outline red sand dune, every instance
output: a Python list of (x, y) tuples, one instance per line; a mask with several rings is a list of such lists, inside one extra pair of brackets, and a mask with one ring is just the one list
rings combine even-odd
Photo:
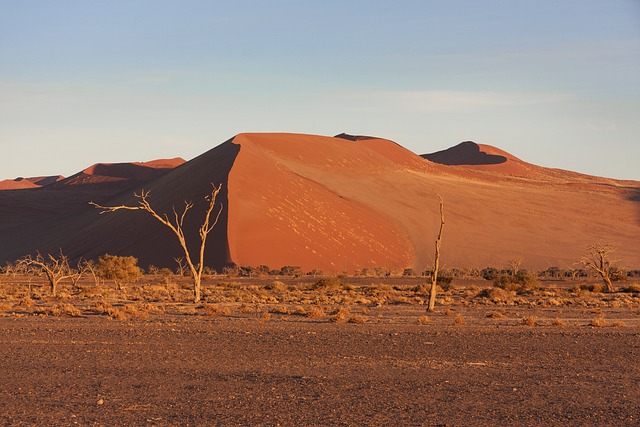
[(180, 158), (175, 158), (171, 159), (162, 159), (144, 163), (142, 162), (118, 163), (97, 163), (70, 177), (60, 181), (59, 185), (72, 185), (95, 184), (122, 181), (147, 181), (162, 175), (168, 171), (184, 163), (184, 159)]
[[(625, 267), (640, 267), (637, 243), (640, 233), (640, 182), (611, 180), (531, 165), (493, 147), (462, 143), (463, 154), (484, 160), (485, 164), (452, 164), (470, 161), (468, 157), (456, 160), (456, 147), (438, 160), (443, 164), (428, 161), (391, 141), (370, 137), (328, 137), (293, 134), (241, 134), (186, 163), (144, 183), (144, 188), (151, 191), (150, 202), (161, 212), (171, 213), (172, 207), (180, 208), (186, 199), (197, 203), (186, 222), (187, 237), (196, 242), (198, 222), (205, 207), (204, 196), (210, 192), (211, 183), (223, 183), (223, 213), (209, 243), (206, 264), (217, 268), (228, 263), (276, 268), (292, 264), (307, 270), (318, 268), (330, 273), (348, 272), (367, 267), (380, 267), (397, 271), (405, 267), (424, 268), (431, 264), (439, 219), (437, 193), (444, 198), (446, 215), (442, 256), (443, 267), (504, 267), (508, 258), (524, 258), (526, 268), (571, 267), (590, 243), (605, 242), (619, 247), (616, 255)], [(122, 193), (78, 192), (71, 186), (57, 185), (34, 191), (0, 192), (0, 213), (9, 202), (18, 212), (23, 204), (32, 210), (0, 229), (0, 238), (13, 244), (0, 248), (0, 260), (10, 260), (34, 250), (51, 251), (61, 247), (71, 256), (93, 258), (105, 253), (138, 256), (142, 265), (175, 266), (174, 258), (182, 256), (179, 246), (168, 230), (143, 212), (123, 211), (102, 215), (85, 203), (91, 199), (104, 204), (135, 204), (132, 193), (143, 185), (139, 180)], [(47, 207), (47, 215), (38, 212), (35, 194), (57, 194), (57, 202)], [(110, 168), (108, 176), (118, 178), (136, 168)], [(97, 165), (82, 172), (88, 176), (99, 176), (104, 170)], [(1, 200), (9, 193), (16, 195), (12, 200)]]
[(22, 178), (17, 178), (13, 180), (8, 179), (0, 181), (0, 190), (12, 190), (21, 189), (36, 188), (41, 187), (28, 179)]

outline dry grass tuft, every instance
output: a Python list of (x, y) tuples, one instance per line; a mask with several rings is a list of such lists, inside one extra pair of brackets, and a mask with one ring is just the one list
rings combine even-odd
[(368, 322), (366, 317), (362, 315), (357, 314), (352, 316), (351, 316), (348, 321), (350, 323), (355, 323), (360, 324)]
[(16, 307), (25, 308), (31, 308), (35, 306), (35, 302), (30, 296), (26, 296), (22, 298), (21, 298), (16, 305)]
[(280, 306), (275, 306), (270, 308), (269, 311), (270, 313), (277, 314), (287, 315), (291, 314), (291, 310), (287, 307), (283, 305), (278, 305)]
[(462, 315), (458, 314), (456, 314), (456, 315), (454, 318), (454, 324), (457, 325), (461, 325), (465, 323), (464, 317)]
[(522, 320), (522, 325), (529, 326), (534, 327), (532, 326), (537, 326), (537, 318), (534, 316), (524, 316)]
[(125, 313), (131, 317), (145, 319), (149, 317), (149, 313), (148, 311), (140, 310), (138, 305), (134, 304), (125, 305), (123, 309)]
[(67, 303), (58, 303), (53, 306), (50, 310), (51, 315), (58, 317), (68, 315), (68, 316), (77, 317), (82, 315), (82, 312), (77, 308), (71, 304)]
[(430, 317), (426, 315), (425, 315), (418, 318), (417, 321), (419, 324), (424, 325), (429, 324), (431, 321)]
[(554, 326), (558, 326), (560, 327), (565, 326), (565, 322), (561, 319), (559, 318), (555, 318), (554, 320), (553, 318), (552, 325)]
[(610, 326), (615, 327), (626, 327), (626, 324), (623, 322), (619, 320), (617, 321), (616, 321)]
[(347, 307), (341, 307), (337, 309), (334, 315), (331, 319), (332, 322), (337, 323), (343, 323), (348, 322), (351, 316), (351, 312), (349, 308)]
[(607, 324), (605, 320), (603, 315), (602, 315), (592, 318), (588, 325), (594, 327), (602, 327), (607, 326)]
[(108, 310), (113, 308), (113, 307), (110, 303), (103, 301), (99, 301), (90, 308), (100, 314), (108, 314)]
[(111, 307), (106, 310), (106, 314), (112, 319), (124, 321), (124, 320), (128, 320), (129, 316), (128, 315), (125, 311), (116, 307)]
[(231, 315), (231, 309), (228, 307), (224, 307), (219, 305), (213, 304), (206, 304), (202, 307), (204, 310), (204, 315), (213, 317), (216, 316), (227, 316)]
[(315, 305), (310, 308), (306, 313), (306, 317), (309, 318), (317, 319), (318, 318), (322, 318), (326, 316), (326, 312), (325, 311), (320, 305)]

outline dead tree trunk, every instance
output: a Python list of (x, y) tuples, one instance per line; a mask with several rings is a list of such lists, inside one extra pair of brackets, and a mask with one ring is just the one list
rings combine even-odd
[(436, 294), (437, 282), (439, 266), (440, 251), (444, 224), (445, 224), (444, 207), (443, 201), (440, 195), (438, 195), (439, 202), (440, 208), (440, 215), (441, 219), (439, 231), (435, 244), (435, 248), (434, 265), (431, 277), (431, 284), (429, 300), (428, 311), (433, 312), (435, 308)]
[(162, 215), (158, 214), (151, 206), (147, 199), (150, 193), (142, 190), (140, 194), (134, 194), (139, 200), (137, 206), (128, 206), (124, 205), (116, 206), (102, 206), (90, 201), (90, 204), (102, 210), (100, 213), (111, 212), (122, 209), (127, 210), (143, 210), (149, 213), (157, 220), (169, 228), (176, 236), (185, 256), (185, 260), (188, 266), (194, 282), (194, 302), (200, 302), (201, 296), (201, 281), (204, 265), (204, 258), (206, 242), (208, 234), (213, 230), (218, 221), (223, 208), (222, 203), (213, 223), (211, 220), (211, 215), (216, 203), (216, 198), (221, 189), (222, 185), (214, 186), (212, 183), (212, 192), (206, 198), (209, 203), (202, 223), (199, 229), (200, 245), (198, 264), (194, 263), (189, 252), (183, 227), (184, 220), (188, 211), (194, 206), (192, 202), (185, 202), (185, 206), (183, 210), (179, 215), (175, 208), (173, 210), (174, 217), (171, 221), (166, 214)]

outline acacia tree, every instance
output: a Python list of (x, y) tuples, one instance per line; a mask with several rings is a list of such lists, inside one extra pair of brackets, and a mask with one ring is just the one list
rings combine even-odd
[(63, 254), (61, 249), (57, 257), (48, 253), (46, 258), (38, 252), (34, 258), (32, 255), (28, 255), (17, 262), (26, 267), (35, 267), (44, 273), (50, 285), (52, 296), (56, 296), (58, 283), (65, 279), (73, 279), (74, 286), (77, 281), (76, 277), (81, 273), (70, 268), (68, 257)]
[(102, 278), (114, 281), (117, 290), (123, 290), (122, 283), (132, 281), (138, 280), (142, 274), (140, 269), (137, 265), (138, 259), (132, 256), (119, 256), (106, 254), (98, 258), (97, 271), (97, 275)]
[(444, 208), (444, 204), (442, 199), (440, 195), (438, 195), (439, 202), (440, 208), (440, 216), (441, 218), (439, 232), (435, 244), (434, 267), (431, 276), (431, 284), (428, 311), (433, 312), (435, 308), (437, 282), (439, 266), (440, 250), (442, 239), (443, 228), (445, 223)]
[(211, 215), (215, 206), (217, 197), (222, 187), (222, 183), (217, 186), (212, 184), (212, 190), (210, 195), (204, 198), (209, 202), (202, 224), (199, 229), (200, 244), (199, 251), (199, 256), (195, 263), (188, 248), (183, 226), (185, 218), (189, 210), (194, 206), (192, 202), (185, 201), (185, 205), (182, 212), (178, 213), (174, 206), (173, 211), (173, 218), (170, 219), (167, 214), (158, 214), (150, 204), (148, 198), (151, 192), (141, 190), (140, 194), (134, 192), (134, 196), (138, 199), (138, 204), (134, 206), (121, 205), (117, 206), (102, 206), (90, 201), (90, 204), (101, 210), (100, 214), (122, 210), (142, 210), (148, 212), (151, 216), (170, 229), (177, 238), (182, 249), (185, 255), (185, 260), (188, 266), (192, 276), (194, 284), (194, 302), (200, 302), (201, 296), (201, 281), (204, 265), (204, 257), (207, 237), (217, 223), (223, 208), (222, 203), (216, 215), (212, 222)]
[(614, 249), (612, 245), (604, 245), (597, 244), (587, 247), (587, 253), (580, 261), (580, 263), (601, 277), (605, 285), (605, 292), (615, 292), (615, 289), (612, 283), (611, 276), (612, 271), (611, 260), (608, 259), (610, 254)]

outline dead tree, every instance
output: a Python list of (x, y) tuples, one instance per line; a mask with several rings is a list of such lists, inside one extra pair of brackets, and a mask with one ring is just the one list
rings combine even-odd
[(443, 228), (445, 223), (444, 208), (444, 204), (442, 199), (440, 195), (438, 195), (439, 202), (440, 208), (440, 216), (441, 218), (439, 232), (435, 244), (434, 267), (431, 276), (431, 284), (428, 311), (433, 312), (435, 307), (437, 282), (439, 266), (440, 251), (442, 239)]
[(75, 284), (78, 273), (70, 268), (67, 256), (65, 256), (61, 250), (57, 258), (49, 253), (46, 258), (38, 252), (35, 258), (30, 255), (27, 256), (18, 261), (21, 264), (26, 267), (35, 267), (44, 273), (50, 285), (52, 297), (57, 295), (57, 287), (60, 282), (65, 279), (72, 279)]
[(211, 216), (216, 203), (216, 198), (221, 189), (222, 185), (216, 186), (212, 184), (212, 190), (210, 195), (205, 198), (209, 203), (202, 224), (199, 229), (200, 244), (198, 261), (195, 264), (188, 248), (183, 226), (184, 221), (188, 211), (194, 206), (192, 202), (186, 202), (183, 210), (179, 213), (173, 207), (173, 217), (171, 220), (167, 214), (158, 214), (150, 204), (148, 200), (150, 193), (141, 190), (140, 194), (134, 193), (134, 195), (138, 200), (137, 206), (129, 206), (125, 205), (113, 206), (102, 206), (90, 201), (90, 204), (97, 208), (102, 210), (100, 214), (122, 210), (142, 210), (147, 212), (154, 218), (167, 227), (175, 234), (184, 253), (186, 261), (192, 276), (194, 283), (194, 302), (200, 302), (201, 296), (201, 281), (204, 265), (204, 257), (207, 237), (217, 223), (223, 208), (222, 204), (212, 223)]
[(511, 276), (513, 277), (517, 276), (524, 261), (522, 258), (515, 258), (513, 259), (507, 260), (507, 263), (511, 272)]
[(605, 292), (615, 292), (615, 289), (612, 283), (611, 276), (611, 262), (608, 258), (614, 248), (610, 245), (605, 245), (595, 244), (587, 248), (587, 254), (579, 261), (582, 265), (591, 270), (601, 277), (605, 285)]

